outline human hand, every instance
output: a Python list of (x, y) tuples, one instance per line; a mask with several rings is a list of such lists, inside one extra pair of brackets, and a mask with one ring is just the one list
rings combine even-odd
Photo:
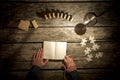
[(34, 52), (33, 61), (33, 65), (35, 65), (41, 68), (47, 64), (48, 63), (48, 59), (43, 59), (43, 55), (44, 53), (42, 48), (40, 48), (35, 54)]
[(77, 70), (76, 66), (72, 58), (68, 56), (65, 56), (64, 58), (64, 62), (63, 66), (67, 72), (71, 72), (75, 70)]

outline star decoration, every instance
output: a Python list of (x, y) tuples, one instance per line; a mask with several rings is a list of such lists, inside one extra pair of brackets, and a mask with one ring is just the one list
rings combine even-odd
[(95, 38), (92, 36), (89, 37), (90, 43), (95, 43), (96, 39), (95, 41)]
[(89, 47), (87, 47), (86, 50), (90, 52), (91, 52), (91, 48)]
[(92, 58), (88, 57), (85, 59), (89, 62), (92, 61)]
[[(84, 38), (84, 39), (81, 39), (81, 42), (80, 42), (81, 46), (87, 47), (84, 49), (84, 52), (86, 57), (85, 59), (87, 62), (93, 61), (94, 58), (98, 59), (101, 58), (103, 56), (103, 52), (97, 52), (97, 53), (93, 54), (95, 52), (100, 48), (100, 45), (96, 44), (96, 40), (94, 36), (89, 36), (89, 38)], [(91, 44), (87, 46), (87, 43), (92, 43)], [(93, 52), (93, 53), (92, 53)]]
[(89, 55), (91, 53), (89, 51), (85, 50), (84, 49), (85, 55)]
[(85, 55), (86, 55), (90, 54), (91, 50), (91, 48), (87, 47), (85, 51), (84, 49)]
[(87, 56), (87, 57), (92, 58), (94, 57), (92, 56), (94, 55), (90, 54), (88, 55)]
[(80, 44), (83, 46), (86, 45), (87, 40), (86, 39), (85, 37), (84, 40), (83, 38)]
[(95, 56), (95, 58), (99, 58), (103, 56), (103, 53), (102, 52), (98, 52)]
[(84, 42), (79, 43), (83, 46), (85, 46), (87, 44)]
[(87, 41), (85, 37), (83, 40), (82, 38), (82, 42), (85, 42), (86, 44)]
[(93, 49), (94, 51), (98, 49), (99, 49), (100, 46), (99, 45), (94, 43), (92, 47), (92, 51)]

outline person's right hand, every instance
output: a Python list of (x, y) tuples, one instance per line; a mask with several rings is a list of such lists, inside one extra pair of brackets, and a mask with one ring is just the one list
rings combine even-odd
[(75, 70), (77, 70), (76, 66), (72, 58), (68, 56), (65, 56), (64, 58), (64, 62), (63, 66), (67, 72), (71, 72)]

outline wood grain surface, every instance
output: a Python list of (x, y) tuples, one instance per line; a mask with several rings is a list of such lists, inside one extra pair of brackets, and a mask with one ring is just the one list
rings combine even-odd
[[(119, 18), (115, 5), (111, 0), (9, 0), (6, 2), (2, 0), (1, 0), (0, 7), (1, 12), (0, 13), (0, 47), (0, 72), (1, 78), (0, 80), (24, 80), (28, 72), (32, 66), (32, 59), (33, 55), (38, 49), (43, 47), (43, 41), (66, 41), (67, 43), (67, 55), (69, 55), (73, 58), (78, 69), (79, 74), (81, 80), (117, 80), (119, 72), (119, 68), (120, 64), (119, 59), (120, 58), (119, 33), (120, 28), (119, 27)], [(61, 67), (63, 61), (61, 60), (58, 61), (54, 60), (49, 60), (49, 62), (41, 71), (38, 77), (38, 79), (45, 80), (62, 80), (63, 78), (63, 70)], [(82, 47), (80, 43), (83, 38), (89, 39), (89, 36), (94, 36), (96, 40), (96, 44), (100, 45), (99, 49), (90, 53), (94, 55), (99, 52), (103, 52), (103, 56), (99, 59), (95, 58), (90, 62), (87, 62), (86, 59), (87, 56), (85, 55), (84, 50), (88, 47), (92, 47), (93, 44), (87, 42), (87, 45)], [(77, 35), (74, 30), (75, 26), (79, 23), (84, 23), (84, 19), (85, 15), (89, 12), (94, 12), (97, 16), (101, 14), (103, 14), (101, 16), (97, 17), (97, 22), (95, 25), (91, 25), (87, 26), (87, 30), (85, 34), (83, 35)], [(45, 20), (43, 16), (44, 11), (48, 11), (46, 10), (53, 10), (64, 11), (62, 12), (67, 13), (70, 15), (74, 18), (72, 22), (67, 20), (58, 18)], [(36, 30), (30, 23), (29, 30), (27, 31), (23, 31), (19, 29), (17, 27), (20, 21), (21, 20), (30, 20), (28, 21), (36, 20), (39, 26)]]

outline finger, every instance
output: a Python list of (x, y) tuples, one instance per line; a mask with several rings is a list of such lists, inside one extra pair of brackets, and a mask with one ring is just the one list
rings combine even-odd
[(73, 64), (75, 64), (73, 59), (71, 58), (70, 57), (70, 62)]
[(33, 59), (34, 60), (35, 60), (37, 53), (38, 52), (34, 52)]
[(44, 54), (43, 48), (41, 48), (41, 53), (40, 58), (43, 58), (43, 54)]
[(42, 52), (42, 48), (40, 48), (39, 54), (39, 58), (41, 58)]
[(71, 57), (71, 55), (66, 55), (66, 57)]
[(44, 64), (47, 64), (49, 60), (47, 59), (45, 59)]
[(66, 67), (68, 67), (70, 63), (69, 62), (66, 56), (64, 59), (64, 60)]
[(39, 58), (40, 57), (40, 53), (41, 49), (39, 49), (37, 53), (36, 58)]
[(67, 63), (70, 64), (71, 64), (71, 61), (69, 56), (66, 56)]
[(71, 59), (73, 62), (73, 58), (69, 55), (69, 57), (68, 55), (69, 59)]
[(69, 61), (70, 65), (69, 63), (69, 67), (74, 66), (75, 66), (75, 63), (74, 62), (70, 57)]
[(69, 57), (70, 58), (68, 58), (70, 62), (73, 62), (73, 59)]
[(67, 64), (67, 60), (65, 56), (64, 60), (65, 64)]
[(69, 56), (65, 56), (66, 61), (68, 57)]
[(68, 58), (67, 58), (69, 62), (70, 63), (74, 63), (73, 58), (72, 58), (68, 56)]

